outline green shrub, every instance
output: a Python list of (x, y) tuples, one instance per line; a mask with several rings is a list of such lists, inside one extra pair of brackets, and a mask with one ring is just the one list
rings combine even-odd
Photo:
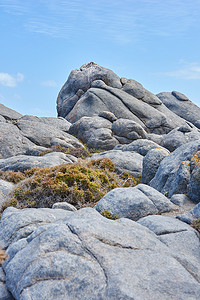
[(113, 216), (111, 214), (108, 210), (105, 210), (101, 212), (101, 215), (109, 219), (114, 220), (118, 219), (117, 215)]
[(71, 164), (66, 164), (49, 168), (35, 168), (31, 170), (27, 170), (24, 175), (27, 178), (20, 183), (15, 189), (12, 196), (12, 200), (17, 208), (32, 207), (51, 207), (56, 202), (66, 201), (78, 208), (89, 206), (93, 206), (108, 192), (116, 187), (133, 186), (139, 183), (139, 180), (127, 174), (119, 175), (114, 172), (114, 164), (107, 157), (102, 159), (87, 161), (80, 160), (79, 162)]
[(195, 229), (200, 233), (200, 218), (192, 222), (191, 226)]

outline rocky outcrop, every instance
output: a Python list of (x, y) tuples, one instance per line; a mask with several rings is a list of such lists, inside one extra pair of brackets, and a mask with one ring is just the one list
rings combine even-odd
[[(191, 166), (193, 166), (196, 157), (195, 156), (200, 151), (200, 140), (188, 143), (178, 148), (173, 152), (162, 160), (156, 173), (155, 177), (150, 181), (150, 185), (159, 191), (163, 193), (168, 193), (170, 198), (173, 194), (187, 193), (187, 185), (189, 190), (190, 190), (190, 186), (195, 190), (196, 190), (199, 183), (198, 178), (196, 181), (196, 169), (198, 171), (198, 166), (194, 168), (194, 182), (191, 178), (192, 172), (191, 174)], [(189, 187), (188, 185), (191, 179), (191, 182)], [(197, 162), (198, 165), (198, 159)]]
[(169, 110), (164, 106), (159, 98), (148, 91), (139, 83), (132, 79), (120, 78), (110, 70), (93, 63), (89, 63), (81, 67), (80, 70), (75, 70), (71, 72), (67, 81), (62, 88), (58, 96), (57, 105), (58, 116), (61, 116), (73, 123), (85, 116), (90, 117), (97, 115), (103, 111), (110, 111), (118, 118), (128, 119), (133, 121), (142, 126), (146, 131), (160, 134), (167, 133), (174, 128), (185, 124), (185, 121)]
[[(146, 299), (198, 299), (200, 295), (200, 281), (198, 272), (199, 266), (199, 238), (191, 227), (178, 220), (159, 216), (160, 228), (156, 219), (149, 222), (141, 220), (140, 224), (127, 219), (122, 219), (114, 221), (106, 219), (93, 209), (89, 208), (82, 209), (76, 212), (70, 212), (63, 210), (40, 209), (18, 210), (9, 207), (3, 214), (0, 226), (0, 241), (9, 254), (9, 258), (3, 265), (3, 269), (6, 275), (6, 283), (9, 290), (17, 300), (39, 299), (41, 296), (46, 299), (133, 299), (137, 298)], [(191, 238), (193, 242), (191, 248)]]
[(51, 153), (47, 153), (46, 155), (42, 156), (35, 156), (21, 155), (15, 156), (5, 159), (1, 159), (0, 162), (0, 170), (3, 171), (13, 170), (14, 171), (24, 171), (29, 169), (39, 167), (37, 168), (48, 167), (52, 167), (58, 165), (69, 163), (77, 162), (77, 158), (71, 155), (69, 155), (59, 152), (53, 152)]
[[(93, 63), (89, 63), (72, 72), (60, 92), (57, 100), (58, 118), (39, 117), (28, 115), (24, 116), (0, 104), (0, 213), (0, 246), (9, 254), (0, 268), (0, 299), (15, 300), (46, 299), (50, 300), (81, 299), (172, 299), (177, 300), (200, 299), (200, 234), (200, 111), (187, 97), (178, 92), (153, 94), (133, 79), (120, 78), (112, 71)], [(18, 208), (7, 207), (12, 204)], [(0, 247), (0, 253), (5, 253)]]
[(162, 101), (165, 106), (177, 115), (186, 120), (194, 124), (200, 119), (200, 108), (189, 100), (186, 96), (176, 91), (172, 91), (171, 93), (167, 92), (163, 92), (156, 95)]

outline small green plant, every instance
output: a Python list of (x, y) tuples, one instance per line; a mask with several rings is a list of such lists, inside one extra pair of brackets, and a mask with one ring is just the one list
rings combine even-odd
[(196, 229), (200, 234), (200, 218), (198, 219), (193, 221), (191, 225), (194, 229)]
[(168, 197), (169, 196), (169, 192), (165, 192), (164, 195), (164, 196)]
[(112, 216), (112, 214), (107, 210), (103, 210), (101, 213), (102, 216), (112, 220), (114, 220), (118, 219), (117, 215)]

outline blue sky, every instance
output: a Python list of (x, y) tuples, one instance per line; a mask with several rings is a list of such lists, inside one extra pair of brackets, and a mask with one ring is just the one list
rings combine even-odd
[(24, 114), (29, 114), (41, 116), (56, 116), (56, 99), (59, 91), (66, 80), (71, 70), (76, 69), (85, 63), (92, 61), (111, 69), (121, 77), (132, 78), (143, 84), (145, 88), (156, 94), (160, 92), (176, 90), (185, 94), (200, 107), (200, 0), (194, 0), (112, 0), (103, 0), (99, 1), (91, 0), (22, 0), (0, 0), (0, 102)]

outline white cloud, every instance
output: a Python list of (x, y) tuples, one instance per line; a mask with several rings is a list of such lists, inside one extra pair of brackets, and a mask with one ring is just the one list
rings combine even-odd
[(44, 81), (40, 84), (43, 86), (50, 87), (57, 87), (58, 86), (57, 82), (56, 82), (53, 80), (46, 80), (48, 81)]
[(169, 72), (165, 72), (164, 75), (181, 79), (198, 80), (200, 80), (200, 63), (194, 62), (192, 63), (188, 63), (183, 66), (183, 67), (177, 70)]
[(22, 82), (24, 79), (24, 75), (21, 73), (17, 73), (16, 76), (13, 76), (7, 73), (0, 73), (0, 85), (8, 87), (14, 87), (16, 86), (18, 82)]

